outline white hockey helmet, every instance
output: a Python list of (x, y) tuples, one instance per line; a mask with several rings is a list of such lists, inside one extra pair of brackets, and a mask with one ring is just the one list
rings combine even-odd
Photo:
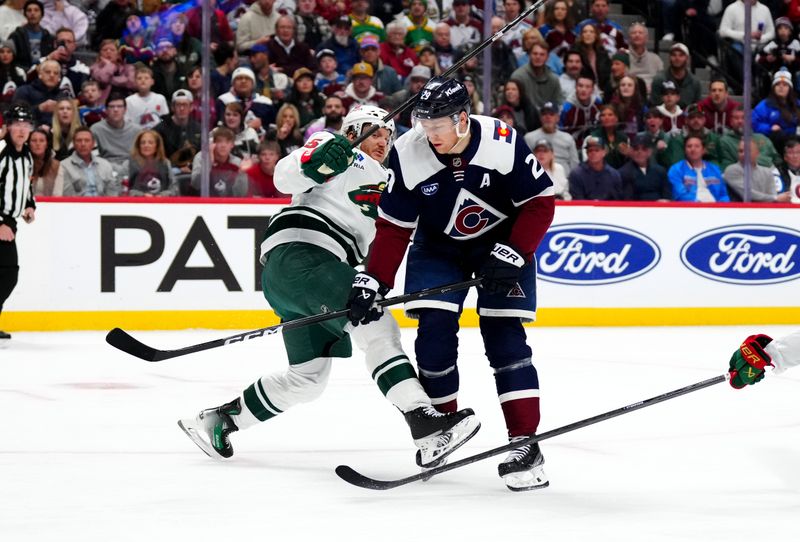
[(346, 136), (351, 133), (356, 137), (361, 136), (364, 125), (372, 125), (376, 124), (390, 132), (390, 139), (387, 151), (390, 150), (396, 132), (393, 119), (386, 122), (382, 121), (389, 113), (385, 110), (376, 106), (359, 104), (354, 106), (344, 118), (341, 129), (341, 133)]

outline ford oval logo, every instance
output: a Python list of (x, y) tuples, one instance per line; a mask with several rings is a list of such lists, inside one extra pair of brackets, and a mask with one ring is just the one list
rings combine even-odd
[(800, 275), (800, 232), (784, 227), (754, 224), (732, 226), (713, 229), (699, 234), (685, 243), (681, 249), (681, 260), (688, 269), (697, 274), (712, 280), (737, 284), (772, 284), (797, 279)]
[(632, 279), (650, 271), (659, 262), (661, 255), (659, 247), (650, 238), (632, 230), (616, 226), (601, 224), (564, 224), (550, 228), (537, 251), (539, 277), (543, 280), (557, 283), (579, 285), (594, 285), (614, 283)]

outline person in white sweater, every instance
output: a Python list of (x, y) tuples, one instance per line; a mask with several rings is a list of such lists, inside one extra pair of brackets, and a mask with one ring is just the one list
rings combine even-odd
[[(725, 9), (719, 27), (718, 33), (720, 38), (729, 40), (731, 46), (726, 48), (726, 72), (734, 74), (743, 74), (743, 62), (742, 58), (745, 35), (744, 19), (745, 5), (743, 0), (737, 0)], [(775, 36), (774, 22), (769, 8), (756, 0), (748, 0), (752, 3), (751, 12), (751, 32), (752, 54), (757, 53), (758, 49), (773, 40)]]
[(729, 366), (730, 382), (731, 386), (737, 389), (754, 384), (763, 379), (765, 374), (764, 369), (768, 366), (772, 367), (772, 374), (779, 374), (791, 367), (800, 365), (800, 330), (775, 340), (764, 334), (752, 335), (746, 338), (732, 355)]
[(139, 66), (135, 72), (135, 83), (137, 92), (127, 97), (126, 102), (127, 109), (126, 116), (129, 121), (143, 129), (152, 129), (161, 121), (161, 116), (169, 113), (169, 107), (164, 96), (151, 91), (154, 81), (152, 69), (146, 66)]

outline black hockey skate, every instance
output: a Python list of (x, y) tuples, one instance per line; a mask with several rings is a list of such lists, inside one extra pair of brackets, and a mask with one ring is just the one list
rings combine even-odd
[(6, 340), (11, 339), (11, 334), (8, 333), (1, 330), (0, 331), (0, 340)]
[(233, 449), (229, 440), (229, 434), (238, 430), (230, 415), (241, 413), (240, 399), (236, 398), (234, 401), (218, 407), (201, 411), (195, 419), (185, 419), (177, 422), (179, 426), (200, 449), (209, 456), (216, 459), (229, 458), (233, 455)]
[(416, 462), (419, 467), (430, 468), (442, 464), (447, 457), (476, 434), (480, 427), (480, 422), (476, 417), (472, 409), (468, 408), (452, 413), (441, 413), (431, 406), (424, 406), (403, 414), (410, 428), (415, 445), (419, 448), (416, 454)]
[[(544, 472), (543, 467), (545, 460), (537, 443), (523, 445), (511, 451), (506, 458), (498, 467), (498, 473), (504, 480), (508, 488), (512, 491), (521, 491), (541, 489), (549, 487), (549, 480)], [(522, 442), (530, 437), (527, 436), (512, 437), (511, 442)]]

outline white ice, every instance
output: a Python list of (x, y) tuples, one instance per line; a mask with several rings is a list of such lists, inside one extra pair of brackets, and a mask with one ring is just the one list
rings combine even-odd
[[(228, 401), (261, 375), (286, 366), (280, 338), (275, 336), (158, 363), (145, 363), (106, 346), (101, 333), (15, 333), (10, 345), (0, 352), (0, 408), (4, 428), (0, 442), (0, 540), (4, 542), (41, 541), (366, 541), (718, 541), (798, 541), (800, 530), (800, 369), (737, 392), (724, 383), (542, 442), (551, 488), (536, 492), (511, 493), (496, 475), (497, 457), (384, 493), (352, 487), (335, 476), (334, 467), (344, 463), (377, 478), (396, 478), (415, 473), (412, 442), (401, 416), (383, 399), (365, 372), (361, 357), (336, 362), (328, 389), (320, 400), (296, 408), (267, 423), (232, 435), (236, 454), (229, 462), (216, 462), (203, 455), (178, 428), (175, 420)], [(781, 336), (793, 327), (595, 328), (533, 328), (528, 331), (542, 387), (542, 432), (722, 374), (731, 352), (742, 338), (755, 331)], [(482, 431), (456, 454), (458, 458), (502, 445), (506, 437), (492, 378), (477, 329), (461, 332), (461, 405), (474, 407), (483, 422)], [(174, 348), (232, 334), (218, 331), (138, 332), (135, 336), (160, 348)], [(404, 330), (404, 345), (413, 352), (414, 330)]]

